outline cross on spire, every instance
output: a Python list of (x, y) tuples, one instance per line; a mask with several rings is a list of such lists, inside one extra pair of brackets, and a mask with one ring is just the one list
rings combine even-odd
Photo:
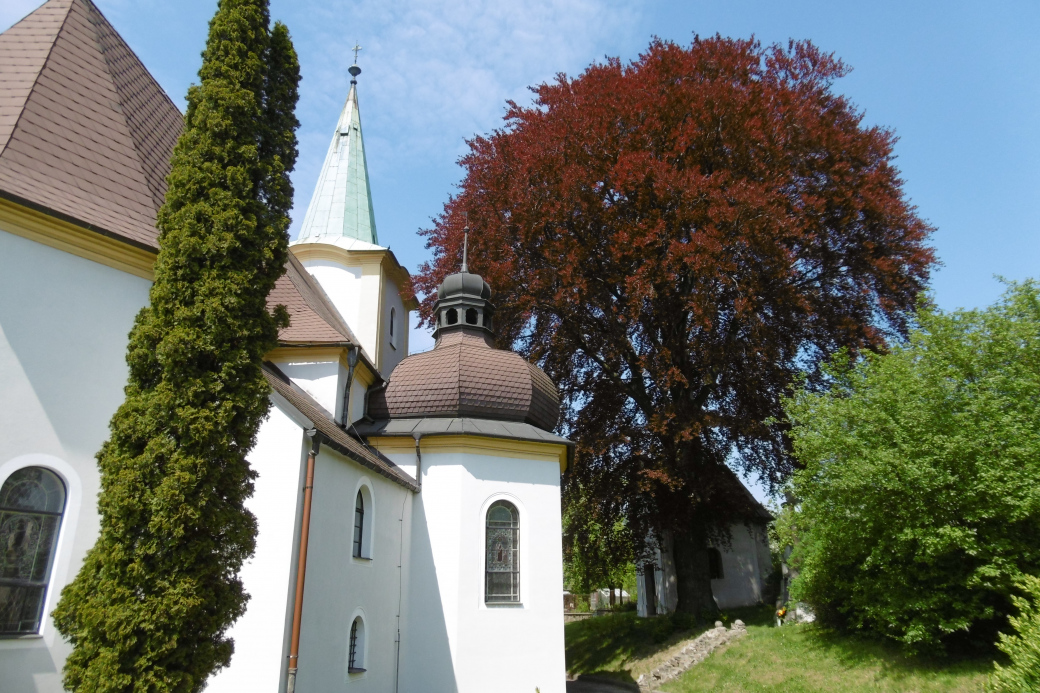
[(363, 49), (362, 48), (356, 41), (355, 45), (352, 50), (353, 50), (354, 54), (354, 64), (357, 64), (357, 60), (358, 54), (359, 51)]

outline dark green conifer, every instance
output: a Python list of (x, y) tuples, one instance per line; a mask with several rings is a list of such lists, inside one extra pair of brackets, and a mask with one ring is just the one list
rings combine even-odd
[(208, 675), (229, 663), (234, 649), (226, 630), (243, 613), (248, 598), (237, 573), (255, 548), (256, 520), (243, 504), (252, 493), (254, 473), (245, 459), (268, 408), (268, 388), (260, 368), (264, 354), (276, 346), (278, 329), (287, 318), (283, 308), (271, 314), (265, 300), (286, 265), (292, 188), (288, 178), (296, 160), (295, 116), (299, 68), (287, 29), (279, 23), (270, 30), (267, 0), (221, 0), (211, 23), (198, 84), (189, 89), (185, 127), (174, 152), (165, 203), (159, 214), (160, 248), (149, 305), (139, 313), (130, 336), (127, 359), (130, 370), (125, 401), (111, 421), (111, 436), (97, 455), (101, 473), (100, 535), (75, 580), (66, 587), (53, 617), (58, 629), (74, 646), (64, 668), (65, 686), (72, 691), (186, 693), (201, 690)]

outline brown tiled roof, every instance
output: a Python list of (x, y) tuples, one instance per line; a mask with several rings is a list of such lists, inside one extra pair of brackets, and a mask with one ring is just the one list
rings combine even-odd
[(89, 0), (50, 0), (0, 35), (0, 194), (53, 213), (138, 246), (154, 250), (157, 246), (156, 214), (163, 201), (171, 153), (183, 126), (182, 114), (119, 35)]
[(319, 284), (290, 251), (285, 273), (278, 281), (268, 297), (268, 306), (285, 305), (290, 315), (290, 325), (279, 332), (279, 342), (285, 345), (307, 346), (312, 345), (342, 345), (358, 346), (360, 343)]
[(552, 382), (540, 369), (513, 352), (491, 348), (483, 334), (466, 331), (454, 331), (441, 337), (433, 350), (408, 357), (395, 368), (385, 389), (372, 392), (367, 413), (376, 420), (429, 417), (469, 418), (527, 422), (546, 430), (553, 430), (558, 419), (559, 396)]
[(415, 479), (402, 470), (390, 460), (377, 451), (364, 445), (342, 429), (334, 422), (331, 414), (300, 388), (292, 383), (288, 377), (273, 364), (268, 362), (263, 365), (264, 375), (276, 393), (283, 398), (312, 424), (322, 436), (322, 442), (348, 458), (390, 480), (414, 491), (418, 491)]

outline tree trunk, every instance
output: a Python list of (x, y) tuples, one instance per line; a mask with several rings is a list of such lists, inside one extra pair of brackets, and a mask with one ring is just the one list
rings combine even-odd
[(693, 530), (674, 531), (673, 544), (673, 556), (675, 565), (678, 602), (675, 611), (694, 615), (701, 619), (712, 621), (719, 612), (712, 593), (706, 537), (701, 532)]
[(609, 595), (610, 607), (613, 609), (615, 606), (615, 590), (613, 587), (609, 587)]

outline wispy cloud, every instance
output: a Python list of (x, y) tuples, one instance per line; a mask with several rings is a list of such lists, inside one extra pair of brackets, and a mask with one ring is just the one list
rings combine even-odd
[(365, 129), (391, 142), (395, 158), (445, 154), (446, 147), (462, 152), (462, 138), (500, 125), (505, 99), (530, 100), (526, 86), (551, 79), (560, 70), (579, 71), (613, 38), (631, 28), (637, 4), (606, 0), (531, 0), (525, 3), (481, 0), (386, 2), (364, 0), (358, 3), (331, 3), (308, 9), (307, 17), (294, 13), (293, 34), (307, 33), (314, 41), (303, 48), (306, 72), (303, 109), (311, 105), (321, 108), (322, 100), (343, 101), (349, 79), (346, 70), (353, 60), (349, 49), (357, 39), (363, 47), (360, 63), (364, 70), (363, 109), (380, 113), (380, 127)]

